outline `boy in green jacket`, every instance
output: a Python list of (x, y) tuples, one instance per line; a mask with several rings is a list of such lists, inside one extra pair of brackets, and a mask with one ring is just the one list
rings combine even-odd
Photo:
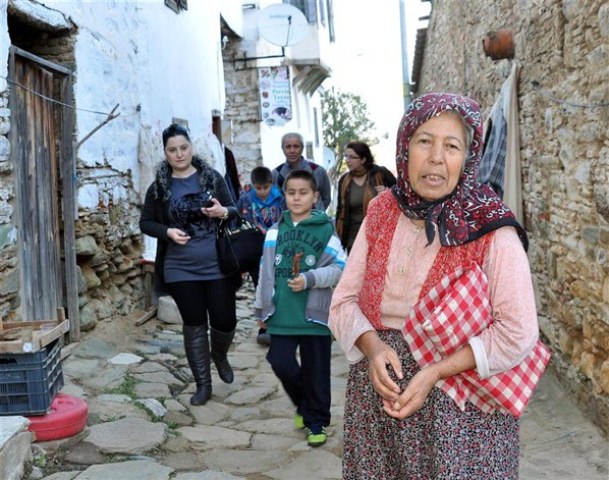
[[(256, 317), (260, 323), (264, 322), (272, 339), (267, 359), (296, 408), (295, 425), (299, 428), (306, 428), (308, 445), (316, 447), (325, 444), (327, 437), (325, 429), (330, 423), (331, 392), (330, 387), (331, 334), (327, 326), (328, 314), (333, 288), (338, 282), (345, 264), (346, 256), (329, 217), (324, 213), (313, 209), (319, 195), (315, 178), (310, 172), (303, 170), (294, 170), (287, 176), (284, 186), (287, 207), (278, 223), (269, 229), (266, 235), (260, 273), (260, 277), (256, 292), (255, 309)], [(300, 365), (296, 355), (296, 348), (300, 348)]]

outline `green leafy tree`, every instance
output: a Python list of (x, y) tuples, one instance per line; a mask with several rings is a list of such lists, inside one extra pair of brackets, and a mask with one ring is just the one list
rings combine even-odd
[(363, 141), (371, 146), (378, 143), (378, 139), (370, 136), (371, 131), (375, 128), (375, 123), (370, 118), (367, 105), (360, 96), (352, 93), (342, 92), (333, 87), (322, 94), (322, 120), (324, 141), (326, 146), (332, 149), (336, 156), (337, 162), (331, 170), (331, 175), (335, 180), (346, 168), (342, 156), (345, 145), (354, 140)]

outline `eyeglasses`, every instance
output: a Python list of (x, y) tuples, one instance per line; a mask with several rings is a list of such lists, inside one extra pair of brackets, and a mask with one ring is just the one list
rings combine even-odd
[(344, 154), (343, 157), (344, 159), (353, 160), (361, 159), (363, 157), (352, 155)]

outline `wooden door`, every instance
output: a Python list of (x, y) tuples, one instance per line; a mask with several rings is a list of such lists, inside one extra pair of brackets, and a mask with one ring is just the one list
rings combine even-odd
[[(66, 202), (68, 198), (62, 186), (74, 178), (73, 168), (66, 168), (74, 163), (71, 157), (72, 147), (71, 133), (66, 133), (66, 123), (71, 127), (73, 114), (65, 112), (64, 101), (71, 78), (69, 70), (12, 47), (9, 65), (11, 128), (9, 139), (11, 146), (11, 160), (15, 170), (17, 223), (21, 278), (21, 307), (24, 320), (40, 320), (56, 318), (57, 308), (67, 306), (66, 294), (75, 289), (70, 284), (77, 279), (68, 279), (66, 262), (75, 265), (75, 259), (68, 258), (65, 251), (66, 221), (72, 222), (72, 228), (66, 229), (72, 245), (74, 241), (74, 223), (73, 200)], [(73, 189), (69, 194), (73, 199)], [(62, 262), (62, 252), (66, 261)]]

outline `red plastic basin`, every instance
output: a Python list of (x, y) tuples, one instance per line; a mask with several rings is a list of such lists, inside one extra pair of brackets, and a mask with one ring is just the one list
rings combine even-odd
[(50, 411), (46, 415), (27, 417), (31, 423), (28, 430), (35, 433), (36, 441), (46, 441), (66, 438), (74, 435), (80, 432), (85, 428), (88, 414), (88, 407), (84, 400), (74, 396), (60, 393), (56, 395), (51, 404)]

